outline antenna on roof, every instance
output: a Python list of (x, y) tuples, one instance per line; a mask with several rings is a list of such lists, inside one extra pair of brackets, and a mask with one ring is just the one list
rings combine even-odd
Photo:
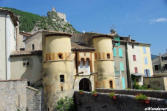
[(116, 30), (114, 25), (112, 24), (110, 31), (111, 34), (116, 33)]

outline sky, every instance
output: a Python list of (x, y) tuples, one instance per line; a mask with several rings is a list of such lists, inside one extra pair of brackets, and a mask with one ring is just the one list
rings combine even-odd
[(71, 23), (78, 31), (85, 32), (89, 32), (110, 33), (110, 28), (114, 28), (120, 36), (131, 36), (131, 38), (143, 43), (147, 43), (151, 44), (151, 50), (152, 54), (156, 54), (157, 55), (161, 53), (165, 53), (167, 48), (167, 0), (0, 0), (0, 6), (6, 7), (10, 7), (30, 12), (44, 16), (48, 13), (47, 12), (53, 8), (56, 8), (56, 11), (65, 13), (67, 17), (67, 21)]

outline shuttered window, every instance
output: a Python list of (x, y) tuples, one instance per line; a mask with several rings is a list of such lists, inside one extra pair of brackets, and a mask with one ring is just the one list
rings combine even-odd
[(117, 53), (116, 48), (113, 48), (113, 52), (114, 56), (117, 56)]
[(123, 57), (123, 55), (122, 48), (119, 48), (119, 57)]
[(124, 66), (123, 62), (120, 62), (120, 71), (124, 71)]
[(148, 64), (148, 60), (146, 56), (144, 59), (144, 63), (147, 64)]
[(145, 55), (146, 53), (146, 47), (143, 47), (143, 51)]

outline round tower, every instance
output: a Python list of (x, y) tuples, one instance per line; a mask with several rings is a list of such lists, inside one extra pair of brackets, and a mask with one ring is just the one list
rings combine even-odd
[(115, 73), (114, 68), (113, 53), (113, 49), (112, 40), (113, 36), (112, 35), (108, 35), (98, 34), (94, 36), (93, 37), (93, 43), (95, 50), (95, 70), (97, 73), (95, 83), (95, 87), (98, 88), (115, 88), (115, 82), (114, 77)]
[(67, 96), (68, 97), (72, 97), (73, 93), (73, 70), (72, 59), (73, 61), (71, 50), (71, 38), (70, 40), (71, 35), (66, 33), (54, 32), (47, 32), (44, 34), (43, 41), (43, 61), (44, 59), (43, 67), (44, 71), (43, 80), (44, 91), (45, 101), (47, 109), (47, 111), (53, 111), (55, 107), (57, 100), (58, 100)]

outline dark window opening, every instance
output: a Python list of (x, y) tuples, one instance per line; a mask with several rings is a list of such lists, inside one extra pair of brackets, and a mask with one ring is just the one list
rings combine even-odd
[(29, 62), (27, 62), (27, 67), (29, 64)]
[(165, 70), (167, 70), (167, 64), (165, 64), (164, 68), (165, 66)]
[(155, 71), (158, 71), (159, 69), (159, 65), (155, 65), (154, 67)]
[(27, 82), (28, 86), (30, 86), (30, 81)]
[(108, 53), (107, 55), (107, 59), (110, 59), (110, 54)]
[(61, 86), (61, 91), (63, 91), (63, 86)]
[(35, 45), (33, 43), (32, 45), (32, 50), (36, 49), (35, 48)]
[(61, 53), (59, 54), (58, 55), (59, 59), (63, 59), (63, 55)]
[(162, 61), (167, 60), (167, 56), (163, 56), (165, 57), (161, 57)]
[(134, 44), (132, 44), (132, 48), (134, 49)]
[(113, 88), (113, 83), (111, 79), (109, 82), (110, 88)]
[(26, 64), (27, 63), (23, 62), (23, 66), (26, 66)]
[(64, 75), (60, 75), (60, 82), (64, 82), (65, 80), (64, 79)]
[(20, 48), (20, 51), (24, 51), (26, 49), (24, 48)]

